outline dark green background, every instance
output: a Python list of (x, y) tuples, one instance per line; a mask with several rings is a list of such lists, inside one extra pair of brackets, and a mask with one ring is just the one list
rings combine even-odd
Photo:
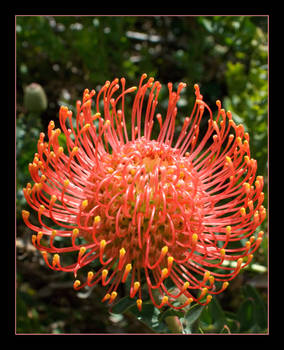
[[(21, 190), (29, 180), (28, 163), (32, 161), (40, 131), (46, 132), (48, 122), (53, 119), (57, 125), (59, 105), (66, 104), (72, 109), (85, 88), (96, 89), (106, 81), (125, 76), (128, 86), (137, 85), (141, 74), (145, 72), (165, 85), (160, 94), (158, 109), (165, 110), (167, 95), (166, 84), (170, 81), (177, 85), (180, 81), (188, 83), (179, 103), (178, 125), (191, 111), (194, 99), (193, 83), (198, 83), (205, 100), (214, 112), (216, 99), (220, 99), (224, 107), (231, 110), (235, 121), (242, 124), (249, 133), (252, 156), (258, 161), (258, 174), (265, 176), (265, 207), (267, 203), (267, 147), (268, 83), (268, 16), (263, 16), (106, 16), (16, 16), (16, 60), (17, 108), (16, 130), (17, 160), (17, 326), (17, 333), (140, 333), (151, 332), (151, 323), (139, 322), (130, 310), (119, 316), (109, 314), (106, 306), (99, 302), (104, 292), (97, 286), (89, 296), (72, 291), (72, 275), (50, 271), (43, 263), (42, 259), (31, 245), (31, 231), (24, 226), (20, 214), (22, 209), (27, 209)], [(214, 305), (204, 309), (192, 328), (192, 332), (226, 332), (225, 323), (232, 332), (267, 332), (267, 235), (254, 259), (254, 265), (241, 273), (230, 285), (227, 291), (218, 296)], [(44, 88), (48, 101), (48, 108), (41, 113), (32, 113), (24, 107), (23, 98), (25, 87), (34, 81)], [(213, 319), (214, 315), (224, 321), (221, 325)], [(260, 229), (267, 230), (265, 222)], [(162, 327), (160, 331), (168, 331)]]

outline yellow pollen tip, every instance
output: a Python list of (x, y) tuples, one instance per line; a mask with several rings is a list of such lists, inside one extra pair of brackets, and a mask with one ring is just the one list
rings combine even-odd
[(43, 256), (43, 257), (47, 257), (47, 251), (40, 251)]
[(53, 258), (53, 264), (58, 264), (60, 260), (60, 258), (58, 254), (55, 254)]
[(166, 268), (165, 267), (162, 271), (162, 278), (166, 277), (168, 273), (168, 269)]
[(131, 264), (127, 264), (126, 266), (126, 270), (129, 271), (132, 269), (132, 265)]
[(141, 299), (137, 299), (136, 302), (138, 309), (141, 310), (142, 304), (142, 300)]
[[(92, 100), (90, 99), (88, 100), (84, 103), (83, 107), (91, 107)], [(90, 96), (86, 96), (84, 97), (88, 97)]]
[(262, 232), (261, 230), (258, 234), (258, 238), (262, 238), (264, 234), (263, 230)]
[(120, 257), (124, 257), (124, 256), (126, 252), (124, 248), (121, 248), (119, 252), (120, 253)]
[(101, 117), (101, 113), (97, 112), (97, 114), (96, 112), (93, 118), (96, 119), (100, 118)]
[(106, 301), (106, 300), (110, 299), (111, 295), (108, 293), (107, 293), (102, 300), (102, 302)]
[(76, 236), (79, 234), (79, 231), (76, 227), (74, 230), (73, 228), (72, 234)]
[(117, 292), (115, 291), (114, 290), (111, 294), (110, 301), (113, 301), (117, 296)]
[(185, 282), (183, 286), (183, 289), (186, 290), (189, 286), (190, 285), (189, 282)]
[(250, 187), (251, 187), (249, 183), (245, 182), (243, 185), (245, 188), (246, 193), (249, 193), (250, 191)]
[(192, 299), (191, 297), (187, 299), (186, 303), (187, 305), (192, 303), (193, 301), (193, 297)]
[(138, 281), (134, 283), (134, 290), (138, 290), (140, 286), (140, 282)]
[(252, 242), (248, 241), (246, 243), (246, 249), (250, 249), (251, 245), (251, 243)]
[(225, 256), (225, 252), (226, 252), (224, 248), (222, 248), (221, 250), (220, 248), (220, 253), (221, 257), (224, 257)]
[(100, 248), (103, 249), (106, 245), (106, 241), (105, 240), (101, 240), (100, 243)]
[(241, 209), (240, 207), (240, 212), (243, 217), (246, 215), (246, 211), (244, 207), (242, 207)]
[(89, 271), (88, 274), (88, 280), (91, 280), (93, 278), (94, 274), (92, 271)]
[(165, 255), (167, 254), (168, 250), (168, 246), (164, 246), (162, 249), (162, 254)]
[(41, 204), (38, 209), (38, 210), (40, 214), (44, 211), (45, 207), (43, 204)]
[[(51, 120), (49, 124), (49, 126), (52, 130), (55, 126), (55, 124), (53, 120)], [(66, 106), (66, 108), (67, 108), (67, 107)]]
[(35, 189), (37, 192), (41, 190), (43, 185), (41, 184), (43, 183), (35, 183), (34, 187), (35, 185)]
[(64, 187), (68, 187), (70, 183), (70, 181), (68, 179), (64, 181)]
[(94, 219), (94, 223), (96, 224), (100, 222), (101, 221), (101, 217), (100, 216), (96, 216)]
[(231, 163), (232, 161), (230, 157), (228, 156), (225, 157), (227, 163)]
[(83, 201), (81, 205), (81, 208), (84, 209), (88, 206), (88, 200), (87, 199)]
[(166, 296), (165, 295), (162, 299), (162, 304), (164, 304), (168, 302), (168, 297)]
[(134, 86), (128, 89), (130, 90), (127, 91), (131, 92), (135, 91), (137, 88), (138, 87)]
[(32, 237), (32, 242), (34, 246), (37, 238), (37, 235), (33, 234)]
[(248, 206), (251, 211), (253, 211), (254, 206), (253, 205), (253, 201), (251, 200), (249, 201), (248, 202)]
[(61, 112), (66, 111), (68, 110), (67, 106), (65, 106), (61, 105), (60, 107), (60, 111), (63, 111)]
[(74, 288), (76, 288), (80, 286), (81, 282), (79, 280), (75, 280), (74, 284), (73, 285)]
[(208, 271), (207, 270), (204, 274), (204, 280), (207, 280), (210, 276), (210, 272)]
[(192, 244), (196, 244), (198, 239), (198, 235), (195, 233), (193, 234), (192, 235)]
[(202, 289), (202, 294), (204, 294), (204, 295), (208, 293), (208, 287), (207, 289), (206, 287)]
[[(49, 158), (51, 158), (55, 157), (55, 155), (54, 151), (51, 151), (49, 154)], [(33, 167), (34, 165), (36, 168), (37, 165), (33, 163)]]
[(207, 298), (206, 299), (207, 303), (211, 302), (212, 298), (212, 295), (207, 295)]
[(77, 153), (79, 149), (76, 145), (72, 150), (72, 153), (73, 155)]
[(30, 213), (30, 212), (25, 210), (22, 210), (22, 214), (23, 218), (27, 219), (28, 217), (29, 219)]
[(123, 284), (126, 280), (128, 275), (132, 268), (132, 265), (131, 264), (127, 264), (125, 268), (125, 270), (122, 278), (122, 282)]
[(56, 195), (52, 195), (50, 201), (51, 204), (54, 204), (55, 203), (57, 199)]
[(85, 254), (86, 250), (86, 248), (85, 247), (81, 247), (79, 251), (79, 255), (81, 256)]
[(171, 256), (169, 256), (167, 260), (168, 260), (168, 265), (172, 265), (172, 264), (174, 260), (175, 259)]
[(106, 269), (102, 270), (102, 278), (106, 278), (107, 274), (108, 276), (108, 271), (109, 270)]
[(223, 285), (223, 289), (226, 289), (228, 287), (229, 283), (230, 282), (224, 282)]
[(240, 267), (243, 262), (243, 259), (241, 258), (240, 257), (237, 261), (237, 266)]

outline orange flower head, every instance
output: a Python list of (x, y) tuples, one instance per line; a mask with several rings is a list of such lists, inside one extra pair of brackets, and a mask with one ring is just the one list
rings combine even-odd
[[(39, 226), (35, 226), (30, 220), (28, 211), (23, 211), (23, 218), (27, 226), (37, 233), (32, 236), (33, 245), (40, 250), (47, 265), (53, 270), (73, 272), (75, 277), (80, 269), (89, 268), (85, 278), (75, 279), (74, 286), (76, 290), (99, 283), (107, 289), (103, 300), (112, 303), (117, 297), (119, 284), (127, 282), (130, 297), (136, 299), (138, 310), (142, 309), (142, 301), (150, 298), (158, 309), (166, 305), (175, 309), (181, 309), (193, 302), (208, 304), (214, 295), (226, 289), (230, 281), (246, 266), (251, 262), (254, 253), (261, 243), (263, 231), (254, 236), (257, 227), (264, 221), (266, 211), (262, 204), (264, 199), (262, 175), (256, 177), (257, 161), (250, 156), (249, 137), (242, 125), (236, 125), (230, 112), (223, 109), (219, 99), (216, 103), (218, 110), (214, 119), (211, 109), (204, 101), (197, 84), (194, 85), (196, 99), (191, 115), (185, 118), (179, 134), (175, 135), (175, 123), (177, 115), (177, 103), (186, 84), (180, 83), (174, 92), (172, 83), (168, 83), (169, 97), (166, 115), (155, 113), (161, 84), (143, 73), (138, 87), (126, 88), (126, 82), (124, 78), (107, 81), (97, 94), (85, 89), (82, 102), (78, 101), (75, 123), (71, 111), (62, 105), (59, 112), (60, 128), (56, 128), (53, 120), (49, 123), (47, 136), (41, 132), (38, 142), (38, 150), (28, 168), (35, 184), (28, 183), (23, 192), (28, 203), (37, 213)], [(126, 114), (125, 102), (126, 94), (135, 93), (131, 115)], [(200, 126), (206, 114), (209, 122), (205, 131), (200, 132)], [(156, 139), (151, 138), (153, 127), (159, 128)], [(131, 130), (126, 127), (131, 118)], [(65, 146), (60, 145), (63, 138), (66, 142)]]

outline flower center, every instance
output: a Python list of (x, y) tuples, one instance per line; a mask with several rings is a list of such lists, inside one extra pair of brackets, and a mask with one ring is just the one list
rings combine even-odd
[[(107, 154), (103, 156), (99, 167), (95, 166), (90, 177), (90, 185), (87, 191), (88, 204), (81, 214), (81, 221), (87, 229), (80, 232), (87, 241), (94, 239), (98, 241), (105, 240), (107, 244), (104, 252), (107, 257), (116, 256), (122, 247), (126, 250), (128, 262), (135, 261), (138, 266), (144, 266), (146, 258), (153, 264), (159, 257), (164, 246), (173, 247), (175, 256), (181, 259), (190, 246), (191, 236), (201, 229), (202, 209), (202, 200), (203, 196), (199, 188), (199, 180), (187, 158), (179, 155), (178, 150), (156, 141), (151, 141), (141, 138), (123, 146), (120, 153)], [(100, 220), (99, 225), (95, 218), (99, 216)]]

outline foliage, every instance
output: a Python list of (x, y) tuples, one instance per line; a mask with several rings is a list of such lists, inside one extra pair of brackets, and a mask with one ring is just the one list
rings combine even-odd
[(178, 316), (182, 322), (183, 328), (183, 334), (202, 333), (263, 333), (267, 332), (267, 320), (266, 305), (256, 288), (246, 284), (242, 289), (242, 300), (239, 308), (236, 312), (226, 311), (223, 309), (217, 297), (213, 298), (211, 302), (206, 306), (195, 304), (189, 308), (186, 312), (165, 308), (160, 311), (153, 306), (151, 302), (143, 303), (142, 313), (137, 310), (135, 300), (128, 297), (122, 298), (110, 311), (115, 314), (127, 313), (131, 312), (151, 329), (156, 332), (161, 333), (170, 333), (171, 331), (167, 326), (165, 319), (169, 316)]
[[(140, 315), (133, 299), (125, 296), (109, 311), (96, 296), (100, 291), (93, 291), (86, 299), (80, 297), (70, 288), (70, 292), (52, 287), (51, 275), (41, 264), (35, 263), (41, 260), (30, 247), (31, 234), (24, 228), (20, 213), (25, 207), (22, 189), (30, 179), (27, 165), (33, 160), (39, 133), (47, 130), (47, 123), (52, 119), (58, 125), (58, 110), (62, 103), (74, 108), (76, 100), (81, 97), (83, 90), (97, 88), (107, 80), (125, 76), (129, 85), (136, 84), (139, 76), (145, 72), (163, 83), (184, 81), (188, 85), (179, 102), (180, 117), (177, 121), (177, 128), (181, 126), (184, 116), (190, 113), (194, 97), (193, 84), (198, 82), (205, 99), (213, 109), (217, 99), (221, 100), (226, 109), (230, 109), (236, 122), (242, 123), (250, 135), (250, 142), (253, 156), (258, 162), (259, 174), (263, 176), (267, 185), (267, 124), (268, 82), (267, 17), (232, 16), (200, 16), (196, 17), (154, 16), (147, 17), (123, 16), (16, 16), (16, 48), (17, 60), (16, 73), (17, 95), (16, 144), (17, 175), (17, 240), (18, 258), (17, 333), (109, 332), (166, 333), (170, 331), (165, 320), (167, 316), (178, 316), (182, 320), (183, 334), (198, 333), (267, 333), (267, 285), (266, 278), (267, 256), (267, 239), (263, 241), (261, 248), (255, 256), (256, 262), (261, 269), (247, 268), (224, 294), (214, 298), (207, 307), (193, 305), (184, 314), (166, 309), (158, 310), (145, 301)], [(31, 83), (41, 84), (49, 101), (47, 110), (33, 114), (24, 107), (24, 90)], [(164, 113), (168, 89), (161, 89), (158, 108)], [(37, 291), (49, 292), (49, 299)], [(32, 277), (38, 272), (38, 283)], [(65, 276), (66, 283), (70, 283), (70, 276)], [(252, 280), (254, 285), (246, 284)], [(263, 230), (268, 229), (265, 223)], [(29, 268), (31, 260), (33, 268)]]

